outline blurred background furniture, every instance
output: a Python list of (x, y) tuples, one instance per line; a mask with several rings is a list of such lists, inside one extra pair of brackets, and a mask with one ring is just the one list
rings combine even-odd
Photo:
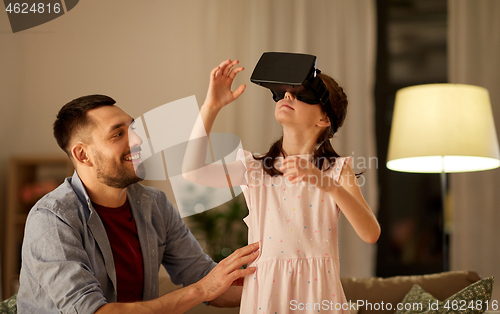
[(440, 300), (444, 300), (468, 286), (481, 279), (479, 275), (474, 271), (451, 271), (425, 275), (397, 276), (384, 278), (375, 277), (367, 278), (342, 278), (342, 283), (347, 300), (351, 300), (354, 304), (358, 300), (363, 300), (372, 304), (391, 303), (393, 310), (385, 310), (365, 309), (365, 307), (360, 307), (358, 313), (361, 314), (375, 314), (394, 313), (396, 309), (397, 303), (401, 302), (405, 296), (415, 284), (419, 285), (426, 291), (435, 297)]
[(14, 294), (13, 296), (5, 300), (1, 301), (0, 302), (0, 314), (16, 314), (17, 312), (17, 294)]
[(42, 196), (51, 191), (63, 182), (64, 178), (71, 175), (73, 171), (73, 167), (69, 159), (65, 155), (37, 156), (38, 157), (24, 155), (12, 157), (9, 164), (8, 189), (8, 200), (5, 225), (6, 231), (4, 240), (3, 271), (2, 277), (3, 281), (3, 299), (7, 299), (17, 292), (19, 284), (20, 261), (22, 240), (24, 231), (24, 226), (28, 213), (31, 208)]

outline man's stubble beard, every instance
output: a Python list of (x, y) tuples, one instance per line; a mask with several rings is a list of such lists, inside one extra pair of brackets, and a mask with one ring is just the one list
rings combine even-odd
[(121, 163), (118, 165), (113, 165), (114, 169), (110, 169), (110, 165), (106, 165), (106, 162), (103, 156), (97, 151), (95, 154), (96, 163), (97, 177), (103, 184), (115, 188), (123, 189), (127, 187), (132, 184), (142, 181), (145, 177), (145, 171), (144, 167), (142, 163), (135, 167), (135, 171), (132, 171), (125, 166), (123, 161), (123, 157), (120, 159)]

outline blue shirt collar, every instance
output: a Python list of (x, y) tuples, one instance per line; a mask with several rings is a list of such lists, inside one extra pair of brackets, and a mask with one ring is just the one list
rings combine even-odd
[(80, 200), (86, 204), (90, 208), (92, 208), (91, 203), (90, 197), (88, 195), (84, 185), (79, 176), (76, 170), (75, 170), (71, 179), (70, 178), (70, 183), (74, 190)]

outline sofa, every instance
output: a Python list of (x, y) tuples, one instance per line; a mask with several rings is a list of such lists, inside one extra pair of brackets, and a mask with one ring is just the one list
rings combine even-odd
[[(403, 300), (414, 284), (418, 284), (426, 291), (439, 300), (444, 300), (477, 281), (481, 279), (477, 273), (473, 271), (451, 271), (436, 274), (405, 276), (399, 276), (384, 278), (342, 278), (341, 280), (347, 300), (356, 303), (359, 299), (367, 305), (361, 306), (357, 309), (357, 314), (385, 314), (394, 313), (396, 309), (396, 305)], [(392, 304), (392, 310), (387, 310), (387, 307), (376, 309), (376, 303), (378, 307), (382, 302)]]
[[(428, 292), (439, 300), (444, 300), (468, 286), (481, 279), (477, 273), (473, 271), (451, 271), (436, 274), (405, 276), (399, 276), (384, 278), (373, 277), (367, 278), (341, 278), (342, 284), (347, 300), (357, 304), (363, 302), (363, 305), (358, 307), (354, 310), (351, 309), (351, 314), (387, 314), (395, 312), (397, 304), (403, 300), (414, 284), (420, 285), (424, 290)], [(239, 308), (225, 309), (210, 307), (200, 304), (186, 313), (194, 314), (199, 313), (208, 314), (217, 313), (238, 314)], [(171, 283), (166, 272), (160, 272), (160, 290), (163, 294), (178, 288)], [(375, 308), (383, 302), (386, 306), (383, 309), (379, 308)], [(391, 310), (387, 310), (387, 303), (392, 303)]]

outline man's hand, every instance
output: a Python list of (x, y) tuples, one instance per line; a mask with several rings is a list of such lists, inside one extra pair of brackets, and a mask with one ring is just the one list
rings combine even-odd
[(255, 260), (258, 256), (259, 243), (258, 242), (239, 249), (222, 261), (206, 276), (196, 283), (174, 291), (159, 298), (147, 301), (128, 303), (108, 303), (98, 309), (95, 314), (117, 314), (140, 313), (164, 313), (167, 311), (172, 314), (183, 313), (190, 309), (201, 302), (213, 300), (223, 293), (232, 285), (242, 284), (243, 277), (254, 272), (256, 268), (252, 267), (245, 269), (240, 269), (242, 266)]
[(258, 256), (259, 243), (257, 242), (241, 248), (240, 248), (224, 259), (206, 276), (195, 284), (202, 295), (204, 301), (211, 301), (223, 293), (232, 285), (243, 285), (243, 277), (254, 272), (256, 268), (254, 267), (249, 267), (245, 269), (239, 269), (244, 265), (254, 261)]

